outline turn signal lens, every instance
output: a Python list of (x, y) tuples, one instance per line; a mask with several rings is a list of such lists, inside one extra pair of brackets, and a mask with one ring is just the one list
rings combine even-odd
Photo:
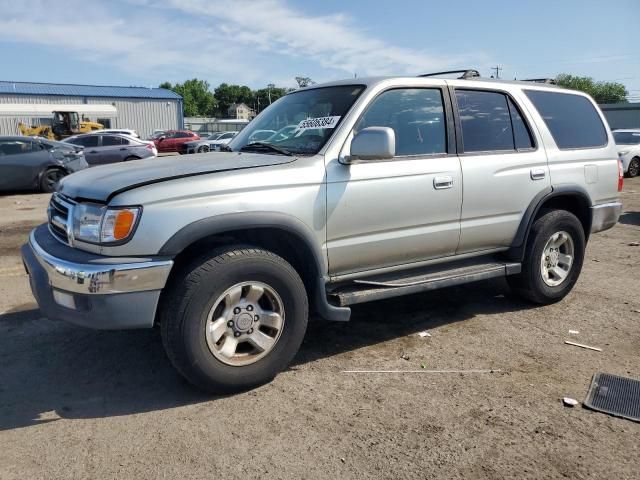
[(111, 209), (106, 212), (102, 225), (101, 240), (103, 242), (111, 242), (123, 240), (129, 237), (132, 233), (139, 215), (140, 209), (138, 208), (126, 208), (124, 209)]

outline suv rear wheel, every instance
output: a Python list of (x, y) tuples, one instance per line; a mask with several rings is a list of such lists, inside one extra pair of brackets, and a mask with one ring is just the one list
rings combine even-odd
[(223, 249), (211, 255), (197, 259), (172, 281), (165, 299), (161, 324), (163, 343), (170, 359), (179, 372), (194, 385), (211, 392), (228, 392), (245, 390), (268, 382), (287, 366), (298, 350), (306, 331), (308, 312), (308, 303), (304, 284), (292, 266), (279, 256), (261, 249), (235, 247)]
[(569, 212), (562, 210), (545, 210), (534, 223), (530, 233), (520, 274), (507, 277), (508, 282), (514, 291), (527, 300), (540, 304), (549, 304), (559, 301), (569, 293), (577, 281), (583, 264), (585, 247), (585, 234), (581, 223), (576, 216)]

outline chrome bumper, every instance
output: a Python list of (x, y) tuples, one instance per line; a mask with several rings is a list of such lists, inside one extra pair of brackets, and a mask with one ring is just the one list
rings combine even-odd
[(606, 230), (612, 228), (617, 223), (622, 210), (622, 204), (619, 202), (614, 202), (610, 203), (602, 204), (591, 207), (592, 214), (591, 233), (594, 233)]
[(29, 239), (29, 244), (35, 255), (36, 260), (45, 271), (49, 280), (49, 284), (55, 289), (80, 294), (110, 294), (138, 292), (162, 289), (165, 285), (173, 264), (171, 260), (148, 261), (129, 263), (75, 263), (50, 255), (36, 241), (33, 231)]

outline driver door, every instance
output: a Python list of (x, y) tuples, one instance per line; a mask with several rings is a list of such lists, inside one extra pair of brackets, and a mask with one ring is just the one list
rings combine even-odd
[(462, 195), (462, 180), (460, 162), (455, 152), (453, 132), (446, 126), (452, 110), (446, 92), (440, 88), (402, 88), (385, 91), (375, 98), (356, 124), (353, 134), (364, 128), (375, 126), (388, 127), (394, 130), (396, 141), (396, 154), (392, 160), (363, 162), (347, 165), (336, 159), (327, 164), (327, 244), (330, 274), (337, 276), (401, 265), (406, 265), (430, 259), (454, 255), (459, 242)]

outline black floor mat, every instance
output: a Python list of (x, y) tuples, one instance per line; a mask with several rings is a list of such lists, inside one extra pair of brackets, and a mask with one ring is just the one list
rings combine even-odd
[(586, 400), (583, 404), (587, 408), (634, 421), (640, 422), (640, 380), (636, 380), (610, 374), (602, 373), (597, 373), (593, 377)]

